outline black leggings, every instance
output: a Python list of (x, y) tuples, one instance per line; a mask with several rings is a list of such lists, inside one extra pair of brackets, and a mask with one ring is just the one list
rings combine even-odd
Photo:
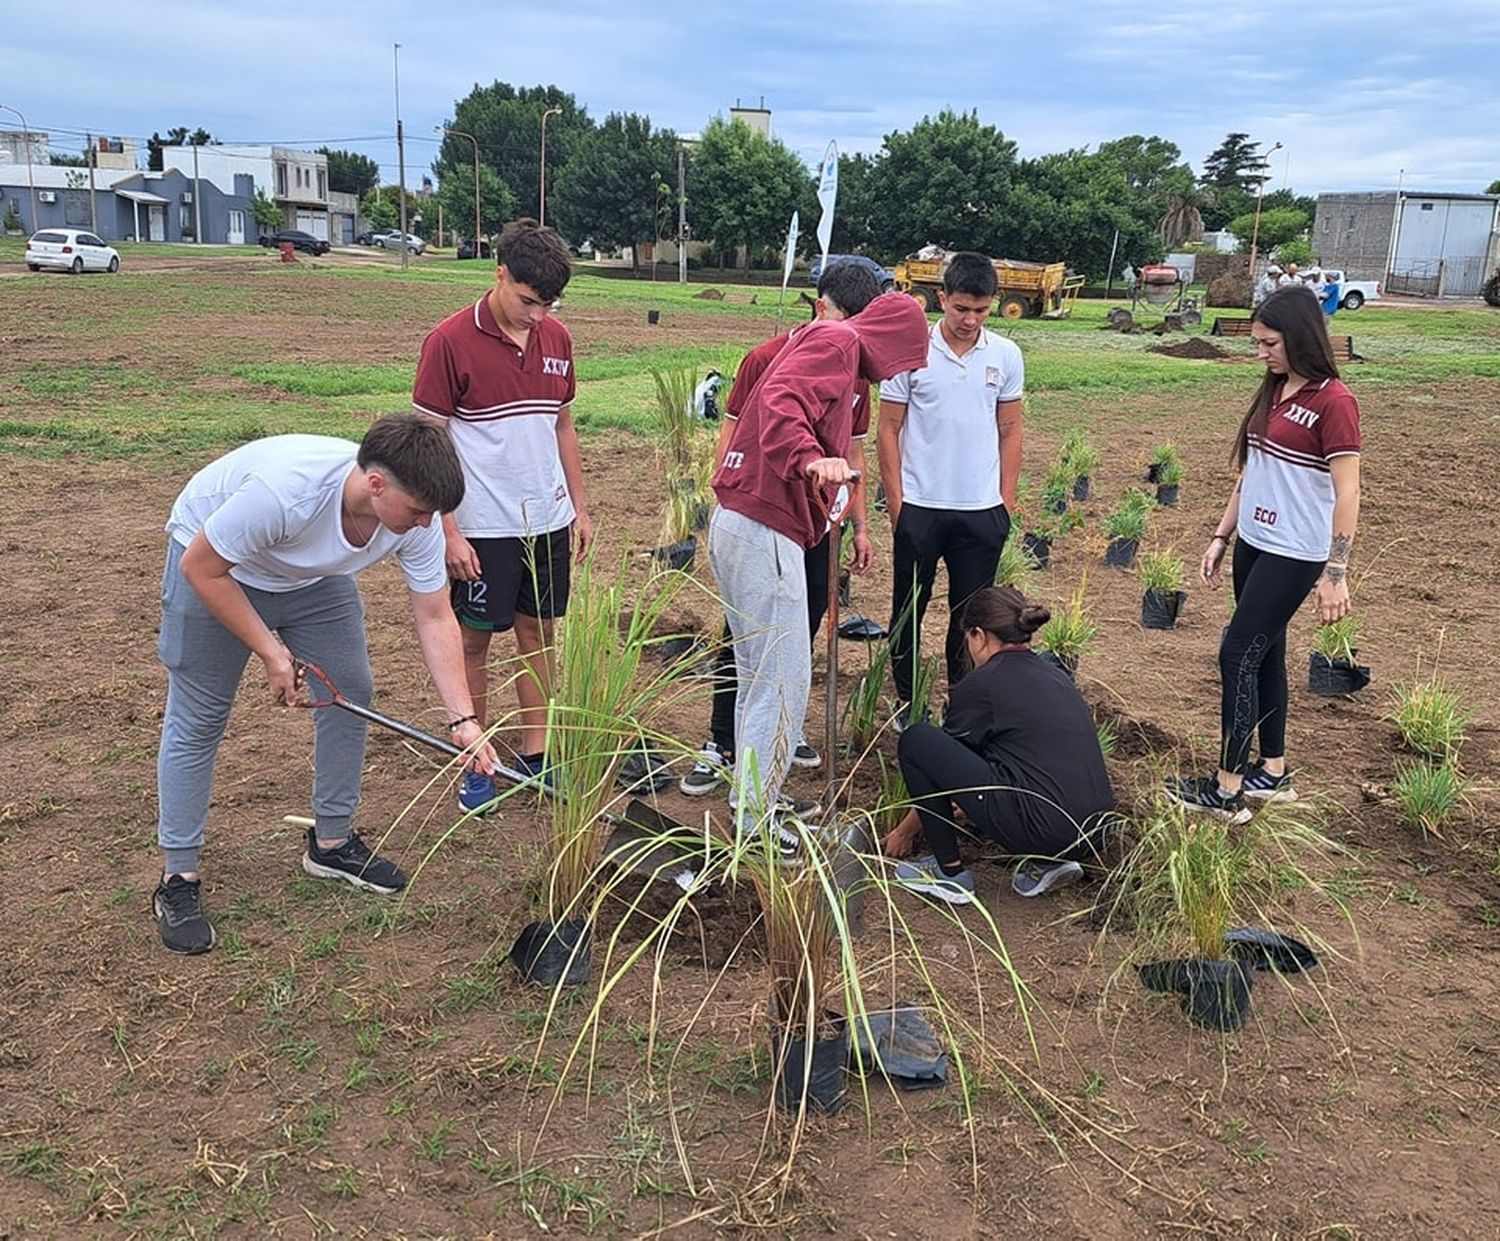
[(1248, 769), (1252, 739), (1258, 728), (1261, 758), (1284, 757), (1287, 709), (1286, 628), (1323, 571), (1323, 563), (1298, 560), (1260, 550), (1239, 538), (1233, 550), (1232, 575), (1236, 607), (1220, 643), (1219, 662), (1222, 684), (1220, 765), (1224, 771), (1243, 773)]
[(955, 805), (962, 809), (976, 833), (995, 842), (1008, 854), (1047, 857), (1060, 857), (1079, 844), (1079, 831), (1070, 824), (1065, 833), (1045, 837), (1024, 825), (1016, 811), (1017, 800), (1028, 795), (1023, 791), (996, 787), (996, 777), (988, 762), (978, 753), (934, 724), (916, 723), (900, 734), (898, 756), (903, 778), (922, 825), (924, 837), (939, 862), (952, 866), (961, 860), (957, 831), (953, 818)]
[[(735, 750), (735, 720), (737, 697), (737, 677), (732, 634), (726, 617), (721, 643), (715, 654), (713, 671), (714, 687), (711, 707), (710, 736), (722, 755), (731, 757)], [(805, 550), (805, 566), (810, 640), (815, 642), (827, 608), (828, 599), (829, 535), (825, 535), (814, 548)]]

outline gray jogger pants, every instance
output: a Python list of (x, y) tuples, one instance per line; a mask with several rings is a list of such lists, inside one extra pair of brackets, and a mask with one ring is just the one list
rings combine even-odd
[[(159, 815), (158, 838), (170, 873), (195, 870), (209, 811), (216, 755), (250, 651), (214, 618), (179, 570), (183, 548), (170, 538), (161, 589), (162, 615), (158, 654), (168, 673), (168, 690), (158, 762)], [(363, 607), (353, 578), (330, 577), (298, 590), (278, 594), (242, 586), (253, 608), (297, 657), (319, 664), (351, 702), (369, 703), (373, 689), (365, 636)], [(314, 712), (315, 768), (312, 803), (320, 839), (335, 840), (345, 836), (359, 799), (367, 726), (362, 719), (330, 707)]]
[(710, 526), (709, 555), (733, 636), (737, 679), (735, 776), (730, 805), (772, 809), (791, 764), (791, 753), (807, 710), (811, 681), (811, 653), (807, 629), (806, 573), (802, 546), (743, 514), (717, 507)]

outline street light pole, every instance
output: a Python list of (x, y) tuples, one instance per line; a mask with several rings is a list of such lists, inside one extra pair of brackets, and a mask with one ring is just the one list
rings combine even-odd
[(34, 160), (31, 137), (28, 125), (20, 110), (0, 103), (0, 110), (12, 112), (19, 118), (22, 126), (26, 150), (31, 216), (29, 232), (35, 232), (40, 226), (37, 219), (37, 203), (33, 167)]
[(1263, 159), (1258, 185), (1255, 211), (1253, 220), (1249, 271), (1252, 283), (1256, 280), (1257, 252), (1259, 223), (1262, 206), (1264, 185), (1269, 165), (1269, 156), (1284, 145), (1277, 141)]
[(678, 283), (685, 286), (687, 282), (687, 226), (685, 208), (686, 201), (685, 190), (685, 146), (680, 140), (677, 145), (678, 181)]
[(402, 270), (407, 269), (409, 261), (408, 226), (406, 188), (404, 176), (404, 138), (399, 95), (399, 53), (400, 45), (397, 41), (393, 46), (394, 75), (396, 114), (396, 132), (398, 151), (398, 179), (400, 196), (399, 213), (401, 236), (400, 252)]
[(479, 147), (475, 136), (464, 131), (459, 131), (445, 125), (434, 129), (468, 138), (473, 145), (474, 161), (474, 258), (480, 258), (481, 215)]
[(562, 109), (558, 107), (544, 109), (541, 118), (540, 158), (539, 203), (538, 223), (545, 226), (546, 178), (546, 124), (549, 116), (562, 114)]

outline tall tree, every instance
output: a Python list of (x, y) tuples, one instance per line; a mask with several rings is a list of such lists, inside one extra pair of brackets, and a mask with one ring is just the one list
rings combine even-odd
[[(472, 160), (466, 165), (460, 165), (444, 175), (438, 187), (437, 198), (443, 209), (447, 228), (456, 235), (468, 237), (473, 233), (475, 204), (474, 187), (474, 167)], [(480, 186), (480, 227), (483, 236), (489, 237), (499, 232), (507, 222), (515, 217), (515, 196), (494, 171), (487, 165), (481, 163), (479, 172)]]
[[(839, 190), (830, 250), (838, 253), (865, 252), (873, 246), (875, 238), (875, 220), (880, 213), (881, 205), (874, 193), (875, 158), (863, 154), (841, 155), (839, 159)], [(893, 260), (896, 255), (881, 255), (883, 261)], [(810, 227), (815, 227), (817, 217), (813, 217)]]
[[(468, 96), (456, 102), (451, 129), (473, 135), (479, 143), (481, 162), (493, 169), (516, 197), (516, 209), (520, 215), (538, 215), (541, 123), (544, 111), (556, 107), (562, 111), (546, 119), (547, 163), (550, 205), (552, 185), (593, 125), (585, 109), (578, 104), (574, 96), (553, 85), (518, 88), (498, 80), (487, 87), (475, 86)], [(468, 138), (452, 132), (445, 136), (432, 170), (440, 177), (459, 166), (473, 166), (473, 149)]]
[(693, 157), (695, 192), (690, 195), (688, 214), (696, 236), (710, 240), (722, 259), (736, 247), (745, 246), (747, 266), (761, 251), (780, 251), (791, 212), (810, 201), (811, 176), (804, 162), (780, 141), (760, 134), (742, 121), (715, 117), (705, 128)]
[(334, 192), (347, 193), (362, 197), (379, 182), (379, 166), (375, 160), (363, 154), (340, 149), (334, 150), (324, 146), (317, 151), (327, 157), (329, 189)]
[(989, 252), (996, 256), (1047, 262), (1061, 260), (1098, 281), (1106, 277), (1112, 250), (1116, 252), (1116, 264), (1148, 262), (1160, 256), (1161, 243), (1155, 231), (1159, 198), (1133, 187), (1130, 171), (1111, 153), (1073, 150), (1022, 161), (1003, 213), (1003, 225), (996, 247)]
[(166, 138), (162, 138), (158, 132), (154, 132), (148, 142), (148, 169), (152, 171), (163, 171), (163, 147), (170, 146), (210, 145), (215, 142), (211, 134), (201, 127), (191, 131), (185, 126), (170, 127)]
[(1250, 141), (1248, 133), (1232, 132), (1204, 160), (1201, 182), (1220, 188), (1236, 188), (1249, 192), (1255, 191), (1266, 162), (1260, 151), (1260, 143)]
[(909, 131), (886, 134), (881, 155), (870, 173), (871, 196), (882, 208), (872, 227), (873, 241), (887, 257), (904, 255), (929, 242), (953, 249), (976, 249), (998, 254), (1004, 208), (1016, 169), (1016, 145), (994, 127), (980, 123), (977, 112), (957, 113), (946, 109), (934, 117), (925, 117)]
[(1496, 195), (1500, 195), (1500, 178), (1489, 183), (1484, 192), (1487, 194)]
[[(633, 113), (610, 113), (597, 129), (583, 136), (568, 162), (556, 175), (549, 196), (558, 227), (575, 241), (589, 240), (609, 250), (631, 246), (633, 264), (643, 243), (658, 237), (657, 213), (663, 196), (675, 197), (676, 136), (672, 131), (654, 129), (648, 117)], [(667, 196), (658, 192), (658, 186), (670, 186)]]
[(1283, 243), (1305, 235), (1309, 224), (1309, 216), (1302, 211), (1291, 208), (1275, 208), (1267, 210), (1263, 207), (1259, 217), (1258, 232), (1253, 211), (1242, 215), (1230, 221), (1227, 227), (1240, 241), (1242, 249), (1248, 253), (1252, 236), (1256, 236), (1257, 248), (1261, 253), (1269, 253)]

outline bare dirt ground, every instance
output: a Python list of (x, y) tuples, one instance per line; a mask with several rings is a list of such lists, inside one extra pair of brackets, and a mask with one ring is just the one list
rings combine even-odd
[[(1422, 840), (1360, 786), (1389, 784), (1397, 751), (1386, 713), (1389, 687), (1436, 657), (1478, 710), (1464, 766), (1493, 780), (1499, 688), (1492, 472), (1500, 453), (1500, 383), (1362, 393), (1367, 441), (1357, 600), (1376, 683), (1355, 699), (1315, 700), (1301, 688), (1312, 618), (1294, 623), (1290, 751), (1301, 788), (1327, 802), (1330, 832), (1353, 851), (1338, 878), (1354, 924), (1313, 903), (1296, 911), (1341, 951), (1306, 981), (1261, 980), (1251, 1021), (1237, 1037), (1207, 1036), (1116, 972), (1123, 946), (1088, 930), (1089, 887), (1035, 903), (1013, 898), (1003, 859), (979, 863), (980, 888), (1035, 999), (1035, 1055), (1007, 980), (967, 959), (943, 918), (913, 902), (909, 913), (946, 988), (1016, 1068), (1013, 1083), (981, 1075), (967, 1119), (956, 1090), (871, 1100), (810, 1125), (792, 1172), (778, 1178), (786, 1137), (767, 1129), (762, 970), (753, 951), (707, 969), (691, 943), (674, 945), (655, 1007), (643, 974), (611, 996), (589, 1070), (553, 1087), (581, 1010), (566, 1007), (541, 1045), (545, 1001), (518, 981), (503, 954), (534, 908), (544, 861), (539, 813), (519, 802), (444, 839), (401, 904), (328, 888), (300, 875), (300, 838), (280, 818), (308, 811), (311, 724), (304, 713), (270, 708), (252, 668), (223, 746), (205, 864), (205, 899), (220, 936), (210, 956), (175, 960), (160, 951), (148, 906), (155, 874), (153, 765), (166, 678), (154, 659), (163, 518), (185, 475), (180, 462), (9, 459), (0, 501), (0, 571), (7, 621), (0, 635), (0, 848), (9, 906), (0, 972), (0, 1236), (91, 1234), (111, 1225), (149, 1235), (626, 1236), (668, 1227), (682, 1235), (1367, 1237), (1500, 1235), (1500, 1186), (1483, 1172), (1500, 1156), (1500, 838), (1491, 789), (1444, 839)], [(1213, 748), (1217, 687), (1214, 652), (1226, 602), (1197, 586), (1178, 631), (1142, 631), (1136, 580), (1101, 567), (1099, 540), (1082, 532), (1065, 539), (1035, 593), (1058, 601), (1082, 580), (1104, 631), (1079, 676), (1088, 698), (1124, 725), (1112, 772), (1123, 797)], [(1157, 539), (1195, 559), (1225, 496), (1224, 448), (1238, 408), (1136, 399), (1127, 408), (1056, 395), (1037, 399), (1027, 455), (1036, 474), (1071, 422), (1086, 421), (1105, 450), (1091, 519), (1140, 476), (1144, 453), (1170, 434), (1189, 467), (1181, 507), (1157, 514)], [(194, 319), (194, 339), (264, 343), (292, 317), (298, 358), (371, 361), (431, 323), (439, 289), (401, 315), (351, 322), (303, 291), (256, 314)], [(435, 767), (391, 735), (371, 735), (361, 825), (414, 867), (454, 821), (449, 788), (423, 789)], [(584, 444), (597, 514), (609, 549), (654, 542), (663, 485), (648, 448), (628, 435), (598, 435)], [(380, 707), (431, 728), (442, 718), (411, 638), (397, 575), (381, 567), (363, 580)], [(855, 586), (855, 608), (887, 618), (889, 531), (876, 519), (877, 569)], [(36, 320), (9, 336), (16, 364), (51, 357), (66, 329)], [(570, 316), (581, 350), (635, 330), (635, 313)], [(135, 339), (118, 346), (121, 367), (171, 351), (172, 341)], [(748, 930), (744, 902), (706, 900), (705, 920)], [(664, 721), (689, 742), (704, 733), (706, 703)], [(690, 820), (705, 807), (669, 791), (662, 809)], [(896, 970), (872, 989), (898, 999), (913, 980)], [(864, 659), (847, 644), (840, 655), (846, 692)], [(718, 621), (704, 602), (686, 617), (710, 633)]]

